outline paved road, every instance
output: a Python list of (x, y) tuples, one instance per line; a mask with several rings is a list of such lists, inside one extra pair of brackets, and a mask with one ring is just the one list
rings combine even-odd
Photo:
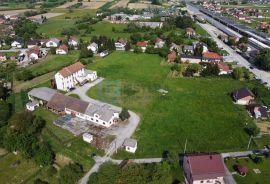
[[(264, 82), (267, 82), (266, 86), (269, 87), (270, 87), (270, 73), (256, 68), (254, 66), (254, 69), (250, 69), (250, 65), (251, 65), (247, 60), (240, 55), (230, 47), (224, 43), (218, 38), (218, 34), (216, 33), (220, 32), (220, 30), (213, 26), (207, 23), (205, 24), (200, 24), (199, 22), (199, 25), (208, 32), (213, 39), (218, 45), (220, 47), (221, 47), (228, 52), (230, 56), (233, 60), (238, 62), (239, 65), (245, 67), (253, 73), (256, 77), (256, 78), (260, 79)], [(193, 8), (195, 7), (191, 8), (190, 7), (189, 5), (189, 12), (199, 13)], [(225, 26), (224, 27), (225, 29)]]
[[(115, 152), (116, 150), (122, 146), (125, 139), (131, 137), (135, 131), (140, 121), (140, 117), (135, 113), (131, 111), (129, 111), (130, 115), (129, 121), (127, 125), (123, 127), (123, 131), (119, 132), (118, 133), (116, 138), (105, 152), (106, 153), (104, 157), (100, 157), (100, 160), (96, 162), (96, 163), (87, 173), (81, 180), (79, 183), (82, 184), (86, 184), (88, 181), (89, 176), (93, 173), (98, 171), (99, 167), (105, 162), (109, 160), (111, 155), (112, 156)], [(87, 91), (104, 80), (104, 78), (100, 78), (91, 83), (87, 83), (84, 85), (75, 89), (67, 94), (67, 95), (72, 94), (76, 94), (83, 100), (92, 103), (103, 105), (105, 104), (118, 111), (121, 111), (122, 108), (93, 99), (88, 96), (87, 95)], [(141, 160), (142, 162), (144, 161), (148, 161), (148, 159), (144, 159), (146, 160)]]

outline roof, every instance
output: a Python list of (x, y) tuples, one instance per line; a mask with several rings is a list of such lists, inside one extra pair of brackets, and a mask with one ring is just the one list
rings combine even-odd
[(268, 117), (268, 111), (267, 107), (260, 105), (252, 104), (248, 106), (249, 111), (254, 114), (258, 114), (261, 116), (259, 117), (266, 118)]
[(237, 171), (242, 174), (246, 174), (248, 172), (248, 168), (247, 167), (242, 165), (238, 165), (237, 167)]
[(66, 52), (68, 52), (68, 47), (67, 46), (63, 44), (64, 45), (61, 45), (57, 48), (63, 50)]
[(155, 43), (159, 43), (164, 41), (160, 38), (156, 38)]
[(51, 99), (57, 92), (56, 90), (49, 88), (45, 87), (41, 87), (39, 88), (35, 88), (28, 92), (28, 96), (29, 95), (42, 100), (47, 101), (47, 102), (51, 100)]
[(214, 52), (207, 52), (203, 53), (203, 58), (208, 59), (221, 59), (221, 56), (218, 54)]
[(249, 89), (245, 88), (242, 88), (238, 90), (233, 93), (233, 96), (235, 100), (239, 100), (248, 96), (250, 96), (255, 97), (255, 96)]
[(50, 38), (52, 39), (48, 40), (48, 42), (51, 41), (57, 43), (57, 44), (60, 43), (60, 40), (56, 38)]
[(134, 139), (128, 138), (126, 140), (125, 138), (125, 142), (124, 140), (123, 146), (134, 147), (132, 148), (136, 147), (137, 143), (138, 142)]
[(229, 66), (225, 63), (223, 62), (217, 62), (217, 65), (219, 69), (220, 70), (224, 71), (229, 72), (230, 70)]
[(67, 77), (80, 70), (84, 68), (84, 65), (82, 63), (78, 62), (75, 63), (67, 67), (65, 67), (58, 72), (64, 77)]
[(30, 102), (29, 102), (25, 105), (27, 106), (31, 106), (32, 107), (38, 105), (39, 103), (39, 102), (35, 100)]
[(127, 44), (127, 41), (125, 39), (121, 38), (120, 38), (116, 41), (119, 43), (123, 44), (123, 45)]
[(25, 43), (24, 42), (24, 39), (22, 38), (17, 38), (15, 41), (21, 44)]
[(55, 93), (49, 102), (48, 101), (47, 107), (58, 111), (64, 111), (65, 109), (65, 108), (81, 113), (85, 113), (86, 110), (89, 104), (89, 103), (78, 99), (63, 95), (64, 94), (57, 93), (56, 94)]
[(147, 47), (148, 43), (144, 41), (142, 42), (137, 42), (137, 46), (140, 47)]
[(194, 50), (193, 46), (189, 45), (184, 45), (184, 50)]
[(33, 47), (28, 50), (28, 54), (32, 54), (33, 53), (39, 55), (40, 51), (40, 48), (37, 46), (35, 46)]
[(189, 167), (190, 165), (190, 168), (193, 180), (202, 180), (215, 178), (219, 177), (223, 177), (226, 175), (224, 163), (222, 156), (219, 154), (205, 154), (203, 155), (193, 155), (187, 156)]
[(201, 61), (202, 57), (200, 56), (187, 55), (181, 54), (181, 56), (179, 57), (183, 58), (196, 59), (200, 59)]
[(99, 115), (101, 120), (108, 122), (113, 116), (115, 112), (115, 111), (110, 108), (110, 107), (106, 105), (101, 105), (103, 106), (96, 104), (89, 104), (89, 105), (86, 110), (85, 113), (85, 114), (90, 116), (94, 116), (94, 114), (98, 114)]
[(193, 28), (189, 27), (187, 29), (186, 27), (186, 32), (195, 32), (195, 30)]
[(177, 56), (175, 51), (173, 51), (167, 55), (167, 59), (174, 60), (175, 60)]

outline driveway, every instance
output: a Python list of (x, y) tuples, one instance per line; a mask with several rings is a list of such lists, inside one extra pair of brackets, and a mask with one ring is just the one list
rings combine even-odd
[[(99, 161), (89, 170), (85, 176), (81, 179), (80, 184), (87, 184), (89, 176), (93, 173), (98, 171), (99, 167), (105, 162), (109, 160), (112, 155), (116, 152), (116, 150), (122, 146), (125, 139), (131, 137), (135, 131), (140, 121), (140, 117), (135, 113), (131, 111), (129, 111), (130, 117), (128, 123), (126, 123), (121, 130), (117, 132), (116, 138), (105, 152), (105, 156), (104, 157), (100, 157)], [(94, 103), (96, 104), (103, 105), (105, 104), (118, 111), (122, 111), (122, 108), (117, 106), (113, 105), (93, 99), (88, 96), (87, 95), (87, 91), (96, 85), (102, 82), (105, 79), (101, 77), (94, 81), (95, 82), (87, 83), (80, 87), (79, 87), (72, 91), (66, 94), (66, 95), (73, 94), (77, 94), (81, 99), (90, 103)]]

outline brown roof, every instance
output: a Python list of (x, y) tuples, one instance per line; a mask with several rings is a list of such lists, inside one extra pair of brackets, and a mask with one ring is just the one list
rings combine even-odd
[(142, 42), (137, 42), (137, 46), (140, 47), (147, 47), (148, 43), (144, 41)]
[(28, 54), (30, 54), (34, 53), (38, 55), (39, 55), (40, 51), (40, 48), (37, 46), (33, 46), (35, 47), (30, 48), (28, 52)]
[(177, 56), (175, 51), (173, 51), (167, 55), (167, 59), (170, 60), (175, 60)]
[(217, 62), (217, 65), (219, 69), (220, 70), (228, 72), (230, 71), (229, 67), (226, 63), (222, 62)]
[(221, 59), (221, 56), (218, 54), (214, 52), (207, 52), (203, 53), (203, 58), (210, 59)]
[(186, 27), (186, 32), (195, 32), (195, 30), (193, 28), (189, 27), (187, 29)]
[(89, 104), (90, 103), (84, 102), (86, 101), (78, 100), (78, 99), (63, 95), (64, 94), (56, 93), (47, 104), (48, 109), (49, 108), (60, 112), (65, 110), (65, 108), (67, 108), (76, 111), (76, 112), (85, 113), (86, 110)]
[(201, 180), (210, 179), (218, 177), (223, 177), (226, 175), (225, 170), (225, 168), (222, 156), (219, 154), (206, 154), (204, 155), (194, 155), (188, 156), (188, 162), (190, 166), (193, 180)]
[(160, 38), (156, 38), (155, 43), (158, 43), (164, 41)]
[(84, 68), (84, 65), (82, 63), (78, 62), (75, 63), (67, 67), (65, 67), (61, 70), (59, 72), (63, 77), (67, 77), (80, 70)]
[(61, 45), (57, 48), (63, 50), (66, 52), (68, 52), (68, 47), (67, 46), (63, 44), (64, 45)]
[(128, 42), (125, 40), (126, 39), (120, 38), (116, 41), (123, 44), (126, 44)]

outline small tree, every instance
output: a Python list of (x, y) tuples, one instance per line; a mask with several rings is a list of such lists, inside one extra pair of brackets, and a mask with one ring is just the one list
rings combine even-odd
[(134, 49), (134, 53), (142, 53), (143, 52), (141, 48), (141, 47), (136, 46)]
[(123, 121), (127, 119), (129, 119), (130, 115), (127, 109), (126, 108), (122, 108), (122, 110), (120, 114), (119, 115), (120, 119)]
[(243, 78), (244, 77), (244, 73), (242, 68), (238, 67), (237, 67), (233, 69), (232, 75), (234, 79), (239, 80)]
[(50, 53), (53, 55), (57, 54), (56, 53), (56, 48), (55, 47), (51, 47), (50, 49)]

